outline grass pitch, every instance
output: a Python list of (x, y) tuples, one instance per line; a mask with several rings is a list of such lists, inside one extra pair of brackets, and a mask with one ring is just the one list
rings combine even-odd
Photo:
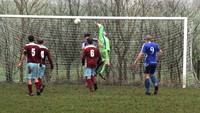
[(93, 93), (93, 95), (90, 95), (87, 89), (83, 85), (51, 84), (46, 87), (44, 93), (40, 96), (36, 96), (30, 97), (26, 95), (27, 89), (26, 84), (14, 84), (0, 83), (0, 113), (200, 113), (200, 89), (190, 88), (185, 89), (179, 88), (160, 88), (159, 95), (155, 96), (148, 96), (144, 95), (144, 89), (130, 86), (100, 86), (97, 92)]

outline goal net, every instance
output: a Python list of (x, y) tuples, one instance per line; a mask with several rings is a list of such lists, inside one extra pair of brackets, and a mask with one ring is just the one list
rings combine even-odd
[(74, 24), (74, 19), (78, 17), (70, 16), (55, 16), (13, 15), (0, 15), (0, 58), (1, 63), (0, 68), (0, 81), (18, 81), (23, 79), (25, 70), (16, 68), (16, 64), (19, 60), (20, 56), (20, 52), (24, 44), (27, 43), (27, 36), (31, 34), (35, 36), (36, 38), (39, 37), (45, 40), (45, 45), (48, 47), (52, 54), (55, 67), (53, 71), (48, 70), (46, 75), (47, 81), (58, 82), (65, 80), (72, 82), (80, 81), (83, 76), (83, 68), (81, 65), (80, 57), (81, 53), (81, 43), (84, 39), (84, 33), (91, 33), (93, 38), (98, 38), (97, 36), (98, 30), (94, 23), (96, 21), (103, 24), (110, 40), (111, 49), (110, 53), (111, 63), (110, 71), (105, 75), (107, 79), (104, 81), (99, 78), (99, 82), (111, 84), (117, 84), (121, 85), (126, 84), (128, 85), (133, 84), (143, 84), (143, 62), (141, 61), (137, 70), (132, 69), (133, 62), (137, 55), (140, 51), (141, 47), (144, 42), (143, 37), (148, 34), (154, 35), (154, 41), (160, 44), (160, 46), (164, 53), (158, 64), (156, 75), (160, 79), (160, 84), (170, 86), (181, 86), (185, 87), (186, 84), (190, 86), (197, 84), (197, 80), (192, 71), (192, 66), (191, 49), (192, 39), (188, 36), (187, 18), (183, 17), (94, 17), (80, 16), (81, 22), (80, 24)]

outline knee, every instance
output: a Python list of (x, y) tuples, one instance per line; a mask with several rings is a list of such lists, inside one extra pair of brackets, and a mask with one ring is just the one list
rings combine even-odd
[(150, 74), (146, 74), (144, 75), (145, 79), (150, 78)]
[(28, 81), (28, 85), (32, 85), (32, 80), (30, 78)]

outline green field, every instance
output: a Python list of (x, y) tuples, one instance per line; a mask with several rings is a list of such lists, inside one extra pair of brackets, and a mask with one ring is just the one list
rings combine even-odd
[(100, 86), (99, 90), (91, 95), (88, 92), (84, 86), (74, 85), (60, 84), (54, 85), (56, 84), (51, 84), (47, 86), (44, 92), (41, 96), (36, 96), (30, 97), (26, 95), (26, 88), (25, 84), (14, 84), (0, 83), (0, 113), (200, 113), (200, 90), (193, 88), (184, 89), (178, 88), (161, 88), (159, 95), (155, 96), (148, 96), (144, 95), (143, 88), (128, 86)]

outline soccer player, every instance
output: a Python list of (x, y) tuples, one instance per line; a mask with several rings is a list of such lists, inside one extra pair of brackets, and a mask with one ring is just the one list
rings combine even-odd
[(141, 50), (134, 63), (134, 67), (136, 67), (136, 65), (140, 59), (144, 56), (144, 63), (145, 71), (144, 69), (145, 85), (145, 93), (146, 95), (150, 95), (151, 94), (150, 91), (150, 80), (151, 80), (154, 86), (154, 95), (157, 95), (158, 91), (158, 81), (156, 77), (155, 78), (154, 74), (156, 70), (157, 62), (158, 58), (161, 54), (162, 53), (163, 53), (159, 46), (160, 45), (154, 42), (153, 41), (153, 37), (151, 35), (147, 35), (146, 37), (145, 35), (144, 41), (145, 39), (145, 43), (143, 45)]
[[(84, 35), (84, 40), (82, 42), (82, 51), (88, 44), (87, 39), (91, 37), (91, 34), (87, 33), (85, 34)], [(95, 38), (91, 39), (93, 40), (93, 45), (97, 46), (97, 39)]]
[(35, 80), (35, 85), (37, 93), (37, 95), (40, 95), (40, 91), (39, 82), (37, 78), (38, 68), (39, 63), (38, 65), (39, 61), (40, 63), (39, 52), (40, 50), (38, 45), (34, 43), (34, 37), (33, 35), (29, 35), (28, 37), (29, 43), (24, 46), (22, 56), (18, 65), (18, 67), (21, 67), (23, 63), (24, 60), (27, 59), (26, 70), (26, 76), (28, 84), (28, 89), (29, 93), (28, 94), (29, 96), (33, 96), (32, 85), (32, 80)]
[[(87, 41), (88, 45), (84, 48), (82, 58), (82, 65), (85, 65), (84, 75), (85, 77), (87, 86), (92, 93), (93, 89), (93, 84), (94, 86), (94, 90), (98, 89), (97, 88), (97, 85), (93, 82), (95, 82), (94, 78), (95, 80), (95, 71), (97, 64), (98, 61), (100, 57), (100, 53), (96, 46), (93, 45), (93, 41), (92, 38), (88, 38)], [(86, 65), (85, 63), (86, 60)]]
[[(96, 23), (96, 26), (97, 24), (99, 30), (98, 33), (98, 45), (100, 50), (102, 61), (98, 66), (97, 68), (97, 72), (101, 77), (103, 73), (107, 71), (108, 67), (109, 65), (110, 67), (110, 59), (109, 55), (110, 51), (110, 42), (107, 36), (109, 34), (107, 33), (106, 33), (103, 25), (99, 23)], [(104, 77), (103, 79), (105, 79)]]
[(46, 62), (47, 58), (50, 64), (52, 70), (54, 68), (53, 63), (49, 49), (45, 46), (43, 45), (44, 43), (45, 42), (41, 39), (40, 38), (37, 42), (40, 48), (40, 58), (41, 58), (40, 62), (41, 60), (38, 72), (38, 79), (40, 87), (40, 92), (42, 93), (44, 89), (45, 85), (43, 84), (42, 80), (44, 77), (46, 65)]
[[(88, 38), (91, 38), (91, 34), (87, 33), (85, 34), (84, 35), (84, 41), (82, 43), (82, 49), (84, 52), (84, 48), (88, 45), (89, 45), (87, 41)], [(92, 79), (95, 92), (98, 88), (96, 78), (96, 72), (94, 76), (92, 76)], [(93, 38), (92, 40), (92, 44), (96, 46), (94, 47), (97, 47), (97, 39)]]
[(88, 44), (87, 39), (90, 38), (91, 35), (89, 33), (85, 33), (87, 34), (84, 34), (84, 40), (82, 42), (82, 50), (84, 50), (84, 49)]

